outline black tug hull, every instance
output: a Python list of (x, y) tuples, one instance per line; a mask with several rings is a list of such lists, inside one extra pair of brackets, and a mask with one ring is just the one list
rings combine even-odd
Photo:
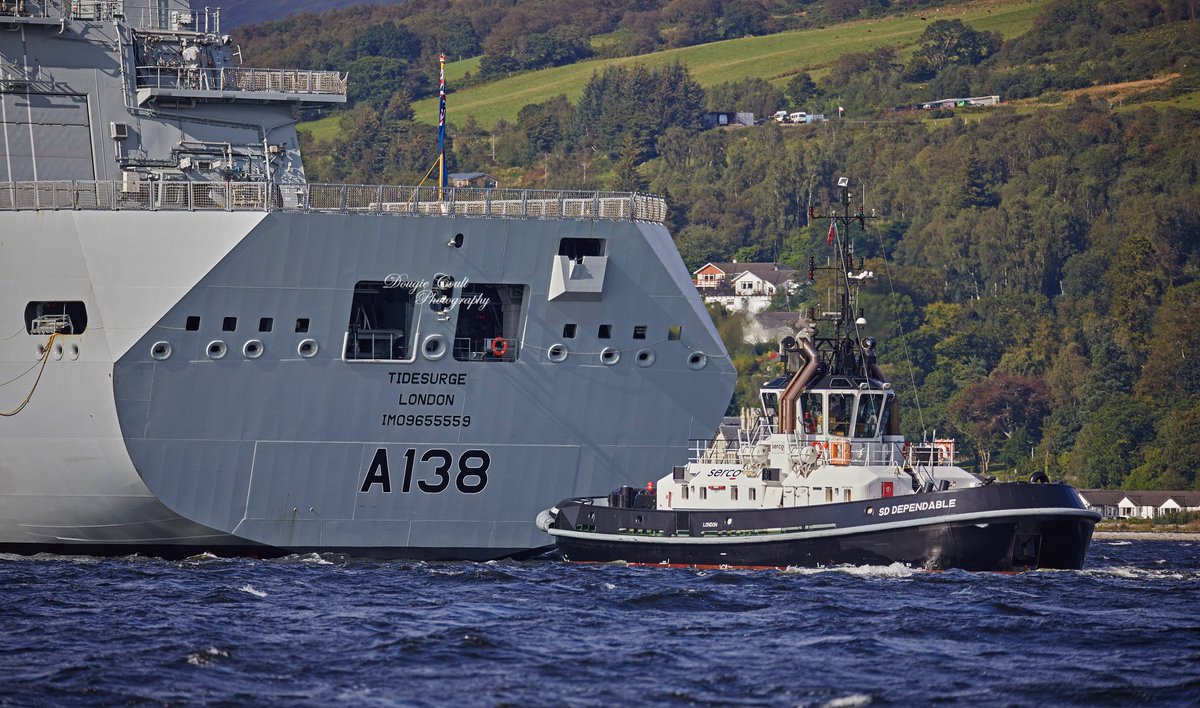
[[(568, 533), (555, 533), (558, 549), (568, 561), (716, 567), (816, 567), (834, 565), (889, 565), (895, 563), (932, 570), (956, 568), (971, 571), (1013, 572), (1040, 568), (1082, 569), (1098, 515), (1083, 508), (1072, 488), (1061, 485), (1005, 484), (960, 491), (789, 509), (711, 512), (611, 508), (586, 500), (569, 500), (560, 505), (552, 527)], [(593, 521), (598, 531), (578, 531), (592, 526), (574, 521)], [(729, 529), (705, 532), (716, 523)], [(620, 524), (606, 533), (608, 522)], [(916, 505), (917, 511), (895, 513)], [(772, 532), (755, 532), (756, 525)], [(933, 508), (919, 510), (923, 502)]]

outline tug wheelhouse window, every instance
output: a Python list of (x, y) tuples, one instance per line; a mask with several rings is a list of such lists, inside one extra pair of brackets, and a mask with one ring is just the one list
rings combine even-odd
[(829, 434), (839, 436), (848, 437), (850, 433), (851, 420), (854, 404), (854, 393), (830, 393), (829, 398)]
[(857, 413), (855, 420), (854, 433), (854, 438), (874, 438), (879, 435), (880, 425), (883, 421), (885, 408), (883, 394), (872, 393), (860, 395)]
[(383, 281), (359, 281), (355, 286), (350, 313), (344, 358), (348, 360), (398, 360), (409, 359), (412, 349), (413, 322), (416, 294), (412, 289), (401, 287), (390, 287)]
[(87, 327), (88, 319), (85, 304), (80, 301), (50, 301), (40, 302), (34, 301), (27, 304), (24, 315), (27, 334), (81, 334)]
[(804, 393), (802, 400), (802, 421), (804, 432), (808, 434), (825, 434), (824, 421), (824, 409), (823, 394), (814, 392)]
[(455, 308), (458, 316), (456, 326), (453, 353), (454, 358), (460, 361), (511, 362), (517, 359), (520, 347), (519, 335), (527, 287), (523, 285), (468, 283), (462, 286)]
[(765, 416), (771, 419), (778, 418), (779, 402), (779, 396), (778, 392), (760, 392), (761, 399), (763, 404), (763, 411)]

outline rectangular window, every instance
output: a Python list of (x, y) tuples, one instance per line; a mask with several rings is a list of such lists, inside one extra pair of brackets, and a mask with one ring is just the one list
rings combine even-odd
[(700, 498), (703, 499), (707, 499), (707, 488), (705, 487), (701, 487), (700, 490)]
[(673, 325), (668, 328), (668, 340), (676, 341), (681, 339), (682, 327), (681, 325)]
[(646, 339), (647, 331), (647, 326), (643, 325), (634, 326), (633, 339), (642, 340)]
[(830, 393), (829, 397), (828, 424), (829, 434), (838, 436), (847, 437), (850, 433), (851, 416), (854, 403), (854, 394)]
[(39, 334), (46, 335), (60, 333), (73, 335), (82, 333), (86, 330), (88, 319), (85, 304), (81, 301), (48, 301), (40, 302), (34, 301), (27, 304), (25, 308), (25, 323), (28, 334)]
[(831, 486), (831, 488), (826, 488), (825, 492), (826, 502), (831, 503), (834, 501), (834, 490)]
[(689, 487), (685, 485), (682, 488), (682, 498), (686, 500), (687, 499), (689, 498)]
[(560, 240), (558, 255), (567, 257), (573, 260), (580, 260), (584, 257), (604, 256), (606, 244), (605, 239), (591, 238), (581, 238), (567, 237)]
[(259, 332), (271, 332), (273, 328), (273, 318), (269, 317), (260, 318), (259, 327)]
[(462, 286), (458, 303), (455, 307), (458, 315), (453, 346), (453, 357), (460, 361), (499, 362), (514, 362), (518, 357), (520, 346), (519, 336), (528, 286), (523, 285), (468, 282)]
[(567, 339), (572, 339), (576, 337), (577, 325), (572, 323), (564, 324), (563, 331), (563, 337)]
[(200, 316), (189, 316), (186, 318), (185, 329), (188, 331), (199, 331), (201, 320)]
[(607, 339), (611, 338), (612, 324), (600, 324), (598, 330), (598, 339)]
[(300, 333), (307, 333), (309, 330), (310, 322), (309, 318), (298, 318), (296, 321), (295, 332)]
[(847, 487), (844, 491), (844, 501), (848, 502), (852, 500), (852, 491)]
[(749, 490), (749, 499), (752, 501), (756, 500), (756, 488), (752, 487)]
[(854, 429), (856, 438), (873, 438), (879, 435), (880, 424), (883, 419), (885, 402), (883, 394), (861, 394), (859, 400)]
[(237, 317), (224, 317), (222, 327), (222, 331), (229, 332), (235, 332), (237, 327)]
[(348, 360), (407, 360), (411, 355), (414, 330), (414, 312), (418, 289), (391, 286), (383, 281), (359, 281), (355, 285), (351, 306), (344, 358)]
[(730, 497), (732, 501), (738, 501), (738, 486), (730, 486)]
[(805, 434), (812, 435), (820, 435), (825, 434), (824, 421), (824, 394), (814, 392), (804, 393), (802, 400), (802, 423)]

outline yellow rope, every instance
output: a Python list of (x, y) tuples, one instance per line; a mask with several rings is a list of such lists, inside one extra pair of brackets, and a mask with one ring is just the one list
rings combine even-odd
[(413, 194), (408, 203), (411, 205), (416, 199), (420, 189), (428, 179), (434, 168), (439, 165), (440, 159), (439, 159), (434, 161), (434, 162), (429, 169), (418, 185), (416, 190), (414, 190)]
[(52, 347), (55, 340), (59, 335), (56, 333), (51, 335), (45, 346), (41, 367), (30, 391), (21, 403), (12, 412), (0, 412), (0, 417), (12, 417), (20, 413), (30, 401), (36, 389), (51, 355)]

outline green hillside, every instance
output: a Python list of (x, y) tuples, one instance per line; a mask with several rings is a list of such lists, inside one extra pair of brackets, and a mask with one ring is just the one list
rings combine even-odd
[[(928, 24), (937, 19), (960, 19), (977, 29), (1000, 32), (1006, 39), (1026, 32), (1046, 4), (1041, 0), (998, 0), (929, 10), (924, 14), (846, 23), (826, 28), (725, 41), (631, 57), (589, 61), (527, 73), (451, 93), (449, 108), (452, 122), (460, 123), (472, 114), (481, 126), (493, 126), (498, 119), (513, 121), (521, 107), (563, 94), (571, 101), (577, 100), (591, 75), (607, 66), (640, 63), (650, 66), (665, 66), (675, 62), (684, 63), (702, 86), (759, 76), (781, 85), (794, 75), (806, 71), (816, 75), (839, 55), (890, 45), (910, 50)], [(418, 121), (434, 123), (437, 117), (437, 98), (429, 98), (412, 104)], [(475, 59), (447, 65), (447, 76), (453, 90), (453, 79), (468, 70), (460, 65), (479, 62)]]

